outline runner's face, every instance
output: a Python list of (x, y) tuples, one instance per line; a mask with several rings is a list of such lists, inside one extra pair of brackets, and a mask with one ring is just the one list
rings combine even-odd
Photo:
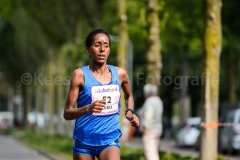
[(104, 34), (100, 33), (95, 36), (91, 47), (87, 49), (88, 54), (91, 55), (92, 60), (99, 63), (105, 63), (107, 60), (108, 56), (110, 53), (109, 38)]

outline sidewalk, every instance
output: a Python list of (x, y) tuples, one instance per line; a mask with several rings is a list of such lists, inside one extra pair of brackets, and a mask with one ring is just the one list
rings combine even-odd
[(42, 152), (35, 150), (29, 148), (22, 143), (9, 136), (0, 134), (0, 160), (57, 160), (56, 158), (44, 152)]
[[(175, 153), (177, 154), (185, 157), (186, 156), (190, 156), (196, 158), (197, 158), (199, 154), (196, 150), (192, 149), (187, 150), (183, 150), (176, 147), (175, 148), (175, 144), (173, 140), (167, 140), (161, 139), (160, 144), (159, 150), (162, 151), (166, 152)], [(136, 148), (143, 149), (143, 145), (141, 137), (134, 137), (134, 138), (130, 140), (126, 146), (130, 148)]]

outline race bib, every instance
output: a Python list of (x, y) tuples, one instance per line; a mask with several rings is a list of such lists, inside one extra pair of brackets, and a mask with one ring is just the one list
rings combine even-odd
[(120, 93), (119, 86), (116, 84), (113, 84), (111, 85), (92, 86), (91, 88), (92, 102), (95, 102), (97, 100), (101, 100), (105, 98), (106, 100), (106, 104), (101, 112), (94, 112), (93, 115), (101, 116), (105, 115), (109, 115), (114, 114), (118, 112), (118, 105), (120, 97)]

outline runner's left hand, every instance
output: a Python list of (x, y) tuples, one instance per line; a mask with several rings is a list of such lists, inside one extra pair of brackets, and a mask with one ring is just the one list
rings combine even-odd
[(136, 127), (139, 126), (139, 118), (134, 114), (130, 112), (129, 111), (126, 115), (126, 119), (128, 119), (132, 126)]

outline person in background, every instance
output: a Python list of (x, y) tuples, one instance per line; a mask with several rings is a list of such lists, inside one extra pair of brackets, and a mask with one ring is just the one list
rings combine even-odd
[[(102, 29), (97, 29), (88, 34), (86, 41), (86, 51), (91, 59), (91, 64), (84, 66), (75, 70), (72, 76), (63, 116), (67, 120), (76, 120), (73, 135), (74, 142), (73, 149), (73, 160), (94, 160), (96, 156), (100, 160), (120, 160), (120, 147), (119, 140), (122, 134), (120, 127), (120, 123), (119, 119), (120, 113), (120, 91), (123, 90), (127, 109), (126, 108), (125, 116), (132, 126), (139, 127), (139, 118), (134, 113), (134, 102), (127, 72), (122, 68), (107, 64), (107, 60), (110, 53), (111, 42), (108, 33)], [(76, 102), (78, 107), (74, 107)]]
[(162, 101), (157, 95), (157, 86), (152, 84), (146, 84), (143, 89), (143, 92), (145, 97), (145, 101), (139, 112), (140, 116), (140, 126), (139, 128), (143, 135), (142, 134), (142, 138), (144, 149), (144, 153), (147, 160), (160, 160), (158, 152), (161, 134), (162, 134), (162, 123), (163, 105)]

